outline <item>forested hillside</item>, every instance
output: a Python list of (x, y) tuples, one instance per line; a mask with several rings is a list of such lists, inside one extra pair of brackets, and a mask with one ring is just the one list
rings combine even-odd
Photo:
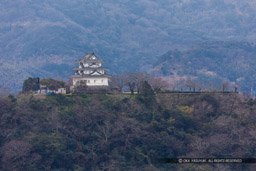
[(209, 88), (209, 83), (214, 84), (215, 87), (219, 86), (225, 80), (233, 83), (239, 86), (240, 91), (245, 91), (250, 92), (251, 90), (255, 92), (256, 90), (256, 68), (253, 66), (256, 66), (256, 49), (255, 44), (250, 43), (246, 42), (226, 42), (214, 41), (209, 42), (207, 41), (190, 47), (185, 50), (176, 49), (169, 51), (163, 55), (158, 58), (154, 65), (154, 69), (152, 69), (151, 73), (157, 75), (162, 75), (176, 79), (187, 77), (193, 78), (196, 81), (204, 85)]
[(208, 0), (210, 1), (200, 0), (195, 1), (189, 0), (160, 0), (156, 1), (152, 0), (139, 0), (135, 2), (126, 0), (118, 1), (110, 0), (106, 1), (92, 0), (80, 0), (72, 1), (62, 0), (54, 1), (46, 0), (42, 1), (24, 0), (0, 0), (0, 85), (11, 88), (12, 91), (17, 91), (21, 89), (23, 80), (29, 77), (55, 77), (60, 76), (66, 79), (72, 72), (72, 68), (75, 64), (75, 60), (81, 57), (88, 51), (95, 51), (97, 55), (106, 60), (106, 64), (112, 73), (119, 73), (125, 71), (132, 71), (141, 70), (146, 71), (152, 67), (152, 61), (156, 60), (157, 56), (177, 47), (182, 48), (197, 44), (204, 40), (241, 41), (255, 42), (255, 19), (255, 11), (256, 5), (254, 1), (246, 0), (242, 1), (236, 0)]
[(0, 164), (1, 170), (95, 170), (139, 170), (151, 171), (164, 170), (195, 171), (224, 170), (229, 171), (251, 170), (255, 169), (255, 164), (214, 164), (210, 165), (196, 164), (165, 164), (157, 162), (158, 158), (192, 157), (227, 158), (254, 157), (256, 145), (255, 119), (256, 101), (242, 98), (237, 93), (227, 93), (223, 94), (213, 93), (159, 93), (154, 95), (151, 90), (144, 87), (138, 95), (111, 94), (93, 94), (81, 96), (65, 96), (61, 95), (35, 96), (28, 94), (21, 94), (16, 98), (12, 96), (0, 99)]

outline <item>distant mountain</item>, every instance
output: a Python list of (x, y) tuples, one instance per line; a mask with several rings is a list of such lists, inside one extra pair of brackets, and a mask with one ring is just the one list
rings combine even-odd
[(256, 46), (253, 44), (245, 42), (220, 42), (204, 42), (186, 49), (187, 50), (180, 50), (176, 49), (169, 51), (162, 56), (158, 57), (158, 61), (154, 65), (154, 69), (150, 72), (157, 75), (169, 76), (178, 79), (185, 76), (193, 78), (199, 81), (208, 82), (213, 82), (220, 85), (222, 81), (227, 80), (234, 83), (240, 86), (241, 91), (247, 91), (256, 90)]
[(182, 49), (206, 40), (239, 41), (243, 41), (254, 42), (256, 37), (255, 29), (256, 27), (256, 2), (248, 0), (241, 1), (237, 0), (208, 0), (210, 1), (200, 0), (195, 1), (189, 0), (167, 0), (142, 0), (132, 1), (124, 0), (120, 1), (112, 0), (105, 1), (93, 0), (84, 0), (68, 1), (62, 0), (54, 1), (46, 0), (42, 1), (24, 0), (0, 0), (0, 85), (9, 87), (14, 91), (19, 90), (24, 79), (30, 76), (51, 77), (55, 77), (60, 76), (66, 79), (69, 74), (72, 74), (72, 68), (75, 64), (75, 60), (83, 56), (88, 51), (95, 51), (97, 55), (106, 60), (106, 64), (110, 69), (111, 72), (116, 73), (127, 71), (147, 70), (151, 68), (152, 61), (156, 61), (154, 57), (167, 51), (171, 48), (177, 48)]

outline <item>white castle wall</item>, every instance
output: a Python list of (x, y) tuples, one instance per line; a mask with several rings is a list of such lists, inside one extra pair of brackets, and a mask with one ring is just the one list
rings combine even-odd
[(86, 81), (86, 85), (89, 86), (106, 86), (110, 85), (108, 83), (108, 78), (104, 78), (104, 77), (102, 78), (98, 77), (94, 78), (92, 77), (90, 78), (73, 78), (73, 85), (75, 85), (75, 86), (79, 84), (80, 81)]

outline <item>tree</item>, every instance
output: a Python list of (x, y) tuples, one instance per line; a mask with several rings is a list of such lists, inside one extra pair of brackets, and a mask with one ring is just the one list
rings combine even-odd
[(189, 89), (189, 91), (192, 91), (192, 88), (195, 93), (196, 86), (196, 82), (194, 80), (190, 79), (191, 80), (187, 80), (186, 85)]
[(38, 78), (33, 78), (29, 77), (28, 79), (24, 81), (23, 86), (22, 92), (23, 90), (23, 92), (34, 91), (39, 90), (40, 86), (39, 83), (40, 79)]
[(184, 91), (183, 90), (186, 84), (186, 81), (184, 79), (180, 79), (179, 81), (178, 79), (177, 86), (180, 90), (180, 91)]
[(73, 86), (73, 81), (74, 80), (70, 79), (66, 81), (64, 87), (65, 85), (66, 91), (66, 92), (68, 95), (71, 91), (70, 87)]
[(4, 144), (2, 148), (1, 147), (2, 162), (4, 171), (5, 170), (14, 170), (12, 171), (19, 170), (35, 170), (35, 168), (38, 163), (41, 159), (41, 156), (37, 154), (32, 152), (32, 146), (26, 142), (18, 140), (12, 140), (9, 142)]
[(146, 81), (144, 81), (142, 85), (141, 90), (139, 94), (143, 96), (153, 97), (154, 96), (154, 92), (150, 84)]
[(58, 90), (58, 88), (63, 88), (65, 84), (66, 83), (62, 81), (49, 78), (45, 79), (41, 79), (40, 82), (41, 85), (46, 85), (47, 88), (51, 90)]
[(124, 75), (116, 75), (112, 76), (111, 82), (111, 86), (112, 88), (116, 88), (116, 87), (120, 90), (118, 91), (122, 91), (122, 90), (125, 84), (125, 80)]
[(228, 81), (223, 81), (221, 85), (222, 89), (223, 92), (227, 90), (230, 86), (230, 82)]
[(4, 87), (0, 86), (0, 97), (7, 97), (9, 93), (9, 89)]
[(80, 81), (78, 85), (76, 86), (75, 86), (74, 90), (74, 94), (79, 95), (84, 95), (88, 93), (88, 86), (87, 86), (85, 81)]
[(169, 86), (169, 88), (173, 91), (175, 91), (177, 87), (177, 81), (175, 80), (171, 80)]
[(153, 90), (149, 83), (146, 81), (144, 81), (141, 87), (141, 90), (138, 95), (138, 99), (142, 102), (147, 106), (150, 107), (155, 101), (155, 95)]
[(153, 78), (149, 80), (149, 82), (151, 86), (155, 92), (163, 90), (168, 88), (168, 85), (167, 80), (166, 82), (163, 78), (159, 77), (153, 77)]
[(139, 73), (131, 72), (133, 73), (129, 73), (124, 76), (125, 80), (125, 86), (126, 84), (129, 88), (132, 94), (134, 94), (135, 88), (139, 94), (142, 85), (145, 80), (150, 80), (151, 78), (151, 76), (149, 74), (145, 73)]
[(134, 73), (135, 81), (135, 85), (137, 89), (138, 94), (139, 93), (142, 86), (144, 82), (145, 81), (150, 82), (148, 81), (152, 80), (152, 76), (148, 75), (150, 74), (144, 73)]
[(136, 86), (135, 81), (136, 83), (136, 74), (134, 73), (129, 73), (124, 76), (125, 80), (125, 86), (126, 84), (129, 88), (131, 92), (131, 94), (134, 94), (134, 91)]

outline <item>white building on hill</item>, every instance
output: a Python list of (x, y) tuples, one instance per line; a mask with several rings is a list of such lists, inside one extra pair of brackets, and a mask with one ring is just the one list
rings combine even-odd
[(79, 65), (77, 68), (73, 68), (75, 71), (75, 75), (70, 76), (73, 80), (73, 86), (76, 86), (81, 84), (85, 84), (88, 86), (108, 86), (109, 84), (109, 80), (110, 76), (106, 74), (105, 75), (105, 70), (107, 70), (107, 68), (101, 66), (104, 61), (100, 59), (92, 52), (93, 53), (88, 53), (81, 59), (76, 61), (80, 64)]

